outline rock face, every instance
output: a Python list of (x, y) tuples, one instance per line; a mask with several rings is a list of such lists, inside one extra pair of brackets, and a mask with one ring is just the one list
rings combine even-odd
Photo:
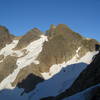
[(0, 82), (10, 74), (15, 70), (13, 69), (16, 69), (17, 68), (16, 63), (17, 58), (12, 56), (7, 56), (4, 60), (4, 61), (0, 63)]
[[(41, 42), (39, 39), (41, 38), (42, 32), (36, 28), (35, 28), (31, 30), (25, 35), (21, 37), (16, 37), (16, 38), (9, 34), (8, 30), (6, 28), (2, 27), (0, 27), (0, 48), (6, 47), (5, 46), (5, 45), (15, 39), (19, 40), (18, 44), (12, 49), (14, 50), (4, 51), (6, 52), (10, 52), (8, 51), (15, 53), (13, 56), (9, 55), (7, 57), (2, 54), (1, 56), (0, 54), (0, 61), (3, 60), (0, 63), (0, 82), (10, 74), (17, 68), (20, 66), (21, 68), (18, 69), (19, 71), (13, 82), (11, 82), (11, 85), (15, 87), (16, 86), (21, 87), (19, 88), (24, 88), (24, 92), (28, 92), (35, 88), (38, 83), (43, 81), (44, 79), (44, 78), (41, 73), (45, 72), (49, 72), (51, 66), (55, 64), (59, 64), (65, 62), (66, 62), (74, 57), (76, 54), (77, 52), (77, 59), (81, 58), (83, 56), (88, 52), (95, 51), (95, 45), (99, 43), (96, 40), (92, 39), (87, 39), (78, 34), (79, 33), (74, 32), (64, 24), (60, 24), (57, 26), (51, 25), (50, 29), (47, 31), (46, 36), (48, 37), (48, 41), (43, 42), (42, 49), (40, 46), (35, 48), (34, 52), (30, 53), (33, 49), (29, 49), (33, 46), (32, 44), (30, 48), (24, 49), (26, 47), (30, 45), (34, 41), (39, 40), (38, 45), (40, 41)], [(81, 90), (77, 90), (77, 85), (75, 85), (75, 90), (73, 93), (70, 89), (70, 93), (72, 93), (72, 94), (82, 90), (83, 89), (88, 87), (89, 86), (84, 86)], [(15, 56), (21, 53), (23, 52), (21, 51), (25, 51), (25, 55), (19, 56)], [(34, 53), (36, 53), (37, 50), (40, 50), (39, 54), (35, 55)], [(24, 63), (29, 63), (25, 65), (27, 66), (21, 67), (25, 64)], [(82, 74), (81, 76), (84, 80), (85, 78), (84, 79)], [(19, 65), (17, 61), (19, 61), (20, 64)], [(37, 62), (39, 63), (34, 63), (34, 61)], [(32, 59), (32, 57), (37, 59)], [(21, 64), (21, 62), (25, 62), (23, 63)], [(20, 60), (20, 61), (18, 60), (19, 58)], [(88, 78), (88, 77), (89, 76), (85, 77)], [(10, 54), (12, 53), (7, 53)], [(77, 81), (79, 80), (78, 78)], [(95, 70), (94, 68), (93, 70)], [(83, 83), (83, 80), (82, 81)], [(74, 89), (74, 86), (73, 87)]]
[(2, 26), (0, 26), (0, 50), (2, 48), (7, 44), (11, 43), (14, 36), (9, 33), (8, 29)]
[(31, 30), (28, 32), (28, 33), (21, 37), (21, 39), (20, 39), (18, 44), (15, 49), (21, 49), (25, 47), (33, 41), (37, 40), (38, 39), (39, 39), (42, 34), (42, 33), (39, 29), (35, 28)]
[[(43, 80), (43, 79), (40, 73), (38, 67), (37, 69), (36, 65), (32, 64), (26, 67), (21, 70), (20, 71), (17, 76), (15, 80), (12, 84), (12, 86), (16, 86), (17, 84), (22, 82), (23, 79), (26, 79), (29, 74), (30, 76), (30, 73), (39, 78), (42, 80)], [(34, 82), (35, 82), (35, 81), (34, 80)]]
[[(90, 51), (94, 51), (95, 49), (95, 45), (99, 43), (96, 40), (92, 39), (86, 39), (77, 33), (74, 32), (65, 25), (61, 24), (56, 27), (53, 24), (50, 29), (51, 30), (48, 30), (46, 35), (48, 36), (48, 41), (44, 43), (42, 50), (42, 51), (39, 55), (37, 59), (40, 63), (38, 65), (32, 64), (31, 64), (26, 67), (22, 69), (21, 69), (12, 85), (15, 86), (24, 79), (31, 73), (41, 78), (42, 80), (43, 78), (41, 74), (41, 73), (46, 72), (48, 72), (50, 68), (53, 64), (57, 64), (62, 63), (65, 61), (67, 61), (73, 58), (75, 55), (78, 49), (78, 56), (79, 54), (78, 58), (80, 58), (86, 54), (86, 53)], [(34, 41), (34, 38), (30, 37), (29, 33), (28, 35), (27, 33), (26, 35), (22, 37), (18, 44), (16, 48), (18, 49), (18, 45), (21, 45), (21, 48), (23, 48), (23, 44), (22, 46), (23, 43), (25, 47), (26, 45), (27, 43), (27, 45), (33, 41)], [(32, 32), (31, 34), (33, 36), (34, 36)], [(39, 36), (41, 35), (40, 33)], [(24, 41), (25, 38), (25, 43)], [(33, 39), (30, 39), (31, 38)]]
[(50, 67), (54, 64), (58, 64), (63, 62), (66, 61), (70, 60), (75, 55), (78, 49), (78, 53), (79, 57), (81, 57), (86, 54), (85, 53), (89, 51), (93, 51), (95, 50), (95, 46), (97, 43), (97, 41), (92, 39), (88, 40), (84, 38), (80, 35), (79, 34), (74, 32), (65, 25), (63, 24), (61, 24), (56, 27), (54, 27), (54, 26), (50, 28), (51, 29), (47, 31), (48, 40), (49, 41), (44, 43), (43, 49), (38, 58), (40, 62), (40, 65), (37, 66), (40, 66), (40, 71), (42, 72), (46, 72), (46, 71), (48, 72)]
[[(37, 59), (40, 63), (38, 65), (32, 64), (24, 68), (19, 72), (17, 77), (16, 78), (16, 79), (13, 83), (14, 86), (19, 82), (23, 80), (23, 78), (24, 78), (31, 73), (35, 74), (36, 75), (43, 78), (41, 74), (43, 72), (48, 72), (50, 68), (53, 64), (57, 64), (62, 63), (65, 61), (67, 61), (71, 59), (75, 55), (77, 50), (78, 50), (79, 56), (80, 57), (81, 57), (87, 53), (89, 51), (94, 51), (95, 49), (95, 44), (97, 44), (97, 41), (92, 39), (88, 40), (84, 38), (80, 35), (79, 34), (74, 32), (65, 25), (63, 24), (58, 25), (57, 27), (53, 25), (51, 25), (50, 30), (48, 30), (46, 35), (48, 36), (48, 41), (44, 43), (42, 51), (39, 55)], [(23, 47), (22, 45), (23, 43), (26, 47), (26, 43), (27, 45), (31, 42), (34, 41), (34, 37), (33, 33), (29, 33), (27, 34), (20, 39), (22, 40), (19, 40), (19, 42), (16, 48), (18, 48), (18, 45), (22, 46), (21, 47), (21, 48)], [(34, 32), (35, 35), (39, 36), (42, 34), (38, 33), (40, 34), (37, 34), (38, 29), (35, 34)], [(80, 48), (79, 50), (77, 49)], [(40, 37), (36, 37), (38, 38)], [(33, 36), (30, 36), (31, 35)]]

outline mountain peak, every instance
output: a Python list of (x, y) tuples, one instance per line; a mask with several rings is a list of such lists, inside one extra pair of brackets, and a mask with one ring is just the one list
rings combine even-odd
[(12, 39), (14, 36), (10, 34), (8, 29), (6, 27), (2, 26), (0, 26), (0, 49), (4, 47), (4, 46), (12, 41)]
[(65, 38), (82, 38), (82, 36), (75, 32), (70, 29), (67, 25), (63, 24), (60, 24), (56, 26), (52, 25), (51, 26), (49, 30), (47, 32), (48, 39), (51, 39), (57, 36), (61, 36), (60, 35), (64, 37)]
[(1, 32), (1, 31), (6, 32), (8, 32), (8, 29), (6, 27), (2, 26), (0, 26), (0, 34)]
[(63, 24), (59, 24), (57, 27), (58, 30), (66, 30), (66, 32), (73, 32), (67, 25)]
[(32, 32), (32, 33), (36, 34), (34, 33), (38, 33), (42, 34), (42, 33), (38, 28), (34, 28), (30, 30), (27, 32), (27, 34)]
[[(15, 37), (12, 39), (10, 34), (8, 30), (6, 28), (2, 27), (1, 26), (0, 37), (0, 47), (4, 47), (3, 48), (0, 52), (0, 72), (1, 70), (0, 77), (0, 89), (9, 89), (14, 87), (20, 89), (18, 88), (23, 88), (23, 91), (20, 91), (21, 98), (22, 97), (24, 93), (28, 93), (34, 90), (35, 95), (31, 97), (34, 100), (40, 100), (40, 99), (43, 95), (46, 96), (48, 95), (44, 94), (47, 93), (51, 95), (50, 89), (53, 89), (53, 95), (60, 93), (67, 88), (64, 88), (68, 86), (69, 86), (77, 77), (84, 68), (86, 68), (87, 64), (91, 62), (92, 58), (97, 52), (94, 50), (98, 51), (99, 47), (97, 44), (98, 43), (96, 40), (92, 39), (87, 39), (83, 37), (77, 33), (71, 30), (70, 28), (63, 24), (60, 24), (56, 26), (55, 25), (51, 25), (51, 26), (47, 33), (48, 36), (42, 35), (42, 33), (39, 29), (35, 28), (34, 28), (30, 30), (24, 35), (20, 37)], [(47, 90), (44, 90), (45, 86), (48, 86)], [(39, 83), (40, 83), (40, 84), (39, 88), (37, 88)], [(57, 86), (56, 82), (59, 81), (58, 83), (59, 83)], [(42, 81), (44, 85), (41, 86)], [(69, 79), (70, 81), (71, 83), (69, 83)], [(55, 85), (51, 85), (51, 83), (53, 84)], [(7, 43), (12, 42), (9, 44)], [(12, 96), (14, 95), (9, 94)], [(83, 79), (85, 78), (80, 78)], [(52, 88), (50, 87), (53, 86)], [(45, 84), (46, 81), (46, 85)]]
[(34, 29), (29, 30), (25, 35), (20, 38), (22, 39), (20, 39), (18, 44), (15, 49), (21, 49), (28, 45), (29, 44), (33, 41), (34, 41), (40, 38), (43, 33), (37, 28), (32, 28)]

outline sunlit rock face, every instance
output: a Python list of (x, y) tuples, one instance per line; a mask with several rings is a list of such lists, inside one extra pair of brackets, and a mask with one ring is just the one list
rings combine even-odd
[(40, 62), (40, 68), (41, 72), (43, 72), (48, 71), (50, 67), (54, 64), (64, 63), (62, 62), (67, 61), (71, 59), (75, 56), (75, 55), (77, 51), (78, 55), (77, 58), (79, 58), (83, 56), (87, 53), (87, 52), (92, 51), (90, 52), (95, 51), (95, 46), (98, 42), (96, 40), (92, 39), (87, 39), (83, 37), (77, 33), (73, 31), (67, 26), (63, 24), (59, 24), (58, 26), (51, 25), (50, 29), (48, 30), (46, 34), (48, 37), (48, 42), (45, 42), (43, 46), (43, 49), (38, 58)]

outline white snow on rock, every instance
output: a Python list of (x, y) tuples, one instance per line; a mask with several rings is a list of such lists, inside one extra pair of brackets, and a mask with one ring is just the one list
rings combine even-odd
[(0, 55), (4, 55), (5, 58), (6, 56), (16, 54), (17, 56), (21, 56), (23, 54), (21, 52), (17, 50), (15, 51), (12, 49), (16, 47), (19, 41), (20, 40), (13, 40), (11, 44), (6, 44), (6, 46), (0, 50)]
[(44, 79), (48, 79), (55, 75), (56, 74), (61, 71), (61, 69), (69, 65), (82, 62), (88, 64), (90, 64), (91, 61), (93, 56), (99, 52), (97, 52), (93, 51), (95, 52), (89, 52), (84, 56), (78, 60), (77, 57), (78, 57), (78, 53), (80, 46), (77, 51), (76, 49), (77, 54), (76, 52), (76, 54), (72, 59), (67, 62), (65, 62), (61, 64), (56, 64), (51, 66), (49, 72), (47, 72), (41, 73), (44, 78)]
[[(41, 38), (37, 40), (32, 42), (25, 48), (23, 49), (27, 50), (28, 54), (27, 52), (27, 55), (24, 56), (17, 59), (16, 65), (18, 66), (13, 72), (12, 74), (11, 74), (3, 80), (0, 84), (0, 89), (8, 88), (12, 89), (15, 88), (11, 86), (11, 84), (16, 78), (20, 70), (25, 67), (31, 64), (31, 63), (38, 64), (40, 63), (38, 62), (40, 61), (36, 60), (39, 54), (42, 50), (43, 43), (46, 41), (47, 41), (47, 37), (45, 36), (41, 36)], [(12, 52), (10, 48), (10, 54)]]
[[(51, 96), (53, 96), (57, 95), (62, 92), (66, 89), (70, 87), (74, 81), (79, 75), (87, 66), (92, 61), (92, 57), (99, 52), (87, 52), (86, 55), (79, 59), (79, 57), (78, 53), (81, 48), (80, 46), (76, 51), (76, 55), (70, 60), (61, 64), (55, 64), (51, 66), (49, 72), (47, 72), (41, 73), (41, 74), (45, 80), (45, 81), (38, 84), (34, 90), (30, 93), (26, 95), (26, 94), (22, 96), (18, 95), (22, 92), (18, 89), (15, 89), (17, 88), (11, 86), (11, 84), (16, 78), (20, 70), (25, 67), (31, 64), (31, 63), (38, 64), (39, 64), (39, 61), (37, 59), (38, 56), (42, 50), (43, 43), (46, 41), (48, 41), (46, 36), (42, 35), (40, 39), (37, 40), (32, 42), (26, 47), (20, 50), (13, 50), (13, 48), (15, 48), (18, 43), (18, 40), (14, 40), (11, 44), (6, 45), (6, 47), (4, 47), (0, 52), (0, 56), (2, 53), (5, 57), (9, 55), (13, 55), (16, 54), (18, 58), (16, 63), (17, 67), (13, 72), (13, 73), (6, 77), (0, 84), (0, 90), (4, 89), (12, 89), (14, 90), (10, 90), (10, 94), (8, 90), (4, 93), (5, 96), (5, 93), (8, 93), (7, 97), (12, 98), (15, 100), (21, 100), (26, 96), (25, 100), (40, 100), (40, 98)], [(23, 50), (26, 50), (26, 55), (23, 55)], [(2, 95), (3, 93), (4, 92), (0, 93)], [(4, 99), (2, 100), (6, 100), (8, 99)], [(21, 92), (18, 92), (19, 91)], [(14, 95), (16, 96), (13, 96)]]
[(32, 63), (39, 64), (39, 63), (40, 62), (35, 59), (37, 58), (39, 54), (42, 50), (43, 43), (47, 40), (47, 37), (45, 36), (41, 36), (41, 38), (31, 43), (25, 48), (23, 49), (27, 50), (28, 54), (25, 56), (18, 59), (17, 62), (18, 67), (22, 67), (23, 65), (23, 67), (28, 65)]

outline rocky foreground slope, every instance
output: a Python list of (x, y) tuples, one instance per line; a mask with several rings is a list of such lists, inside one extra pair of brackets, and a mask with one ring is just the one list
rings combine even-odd
[[(40, 100), (40, 98), (50, 96), (55, 96), (61, 93), (66, 89), (69, 88), (79, 75), (87, 66), (92, 61), (92, 57), (97, 53), (96, 49), (96, 45), (99, 44), (96, 40), (92, 39), (88, 39), (71, 30), (70, 28), (63, 24), (59, 24), (58, 26), (51, 25), (50, 29), (46, 31), (46, 34), (43, 34), (39, 29), (35, 28), (31, 30), (23, 36), (20, 37), (12, 36), (9, 32), (5, 27), (1, 27), (0, 30), (0, 82), (0, 89), (1, 91), (5, 89), (14, 89), (12, 90), (20, 89), (17, 91), (21, 91), (18, 93), (22, 96), (18, 96), (18, 94), (16, 94), (17, 98), (22, 100), (21, 97), (25, 94), (34, 100)], [(14, 92), (8, 92), (12, 94), (11, 96), (12, 98)]]

